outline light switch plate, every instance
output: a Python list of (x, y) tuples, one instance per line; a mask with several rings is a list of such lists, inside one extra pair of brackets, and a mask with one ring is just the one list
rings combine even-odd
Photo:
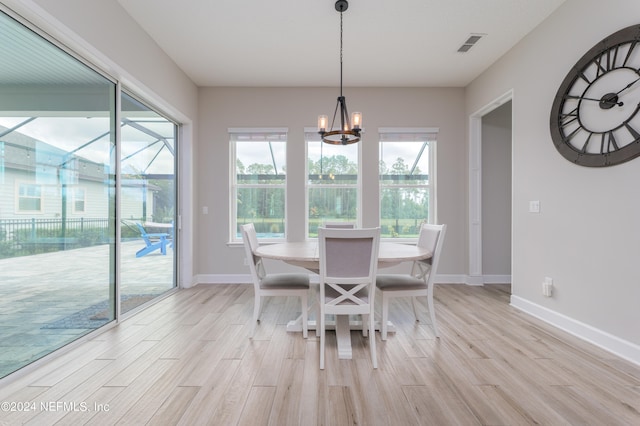
[(529, 204), (529, 212), (532, 213), (539, 213), (540, 211), (540, 201), (536, 201), (538, 200), (534, 201), (530, 201)]

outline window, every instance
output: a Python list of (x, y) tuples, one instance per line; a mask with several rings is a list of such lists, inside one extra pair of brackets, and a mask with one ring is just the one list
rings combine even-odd
[(286, 151), (287, 129), (229, 129), (231, 148), (231, 180), (232, 184), (231, 199), (232, 210), (230, 227), (231, 231), (231, 242), (238, 242), (242, 240), (239, 226), (253, 222), (259, 239), (285, 239), (285, 221), (286, 163)]
[(41, 185), (20, 183), (18, 186), (18, 212), (28, 212), (30, 213), (42, 211), (42, 189)]
[(323, 143), (315, 130), (305, 129), (305, 138), (307, 146), (307, 237), (316, 239), (318, 226), (327, 221), (336, 222), (359, 222), (359, 150), (359, 143), (348, 145), (335, 145)]
[(419, 231), (420, 224), (424, 222), (435, 223), (435, 149), (437, 129), (421, 128), (400, 129), (388, 128), (379, 129), (380, 137), (380, 215), (381, 236), (387, 238), (417, 238)]
[(81, 187), (74, 187), (72, 192), (73, 196), (73, 213), (85, 213), (85, 188)]

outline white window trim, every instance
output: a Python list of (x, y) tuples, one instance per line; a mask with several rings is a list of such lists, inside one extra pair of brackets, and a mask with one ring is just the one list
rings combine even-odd
[[(230, 202), (229, 230), (228, 245), (232, 245), (243, 244), (242, 237), (238, 238), (235, 231), (237, 224), (237, 205), (235, 197), (238, 188), (236, 168), (236, 145), (231, 134), (240, 134), (279, 133), (283, 133), (287, 135), (287, 142), (288, 144), (288, 127), (268, 127), (262, 128), (240, 127), (229, 127), (228, 131), (230, 159), (229, 160), (229, 180), (231, 189), (229, 192)], [(280, 187), (284, 188), (284, 205), (285, 203), (284, 216), (285, 230), (283, 238), (261, 238), (259, 242), (281, 242), (287, 240), (288, 229), (287, 210), (287, 175), (285, 172), (285, 181), (283, 184), (273, 185), (273, 187)], [(263, 188), (267, 185), (261, 184), (248, 184), (241, 187), (246, 188)]]
[[(76, 186), (72, 187), (72, 213), (75, 214), (82, 214), (86, 213), (87, 194), (87, 190), (86, 187), (82, 186)], [(83, 202), (83, 210), (77, 210), (76, 207), (76, 201), (80, 201), (77, 197), (77, 190), (80, 189), (83, 191), (83, 196), (81, 201)]]
[[(313, 127), (304, 127), (305, 164), (305, 174), (304, 178), (305, 184), (305, 240), (312, 240), (309, 236), (309, 190), (310, 186), (308, 180), (309, 173), (308, 150), (309, 144), (307, 138), (307, 134), (317, 134), (317, 128)], [(362, 181), (361, 177), (362, 159), (362, 155), (361, 142), (359, 142), (357, 147), (358, 153), (358, 176), (356, 184), (345, 185), (344, 187), (356, 187), (356, 201), (357, 205), (356, 209), (357, 213), (356, 218), (356, 226), (360, 226), (362, 222)], [(334, 187), (337, 185), (324, 185), (320, 184), (312, 186), (315, 188)], [(361, 131), (361, 134), (364, 134), (364, 127)]]
[[(32, 182), (22, 181), (16, 181), (15, 192), (15, 214), (44, 214), (44, 185)], [(40, 210), (24, 210), (20, 209), (20, 199), (23, 198), (20, 194), (20, 188), (22, 185), (37, 186), (40, 190)], [(34, 199), (37, 197), (25, 197), (24, 198)]]
[[(433, 141), (429, 141), (429, 185), (401, 185), (405, 188), (412, 188), (410, 187), (422, 188), (427, 187), (429, 191), (429, 223), (438, 224), (437, 211), (437, 144), (439, 129), (438, 127), (382, 127), (378, 129), (378, 140), (379, 145), (384, 142), (383, 139), (392, 135), (428, 134), (433, 135)], [(405, 242), (416, 243), (417, 237), (414, 238), (382, 238), (382, 240), (391, 240), (395, 242)], [(382, 202), (381, 192), (383, 188), (393, 186), (380, 184), (378, 195), (378, 202)], [(379, 207), (380, 213), (382, 210), (380, 205)]]

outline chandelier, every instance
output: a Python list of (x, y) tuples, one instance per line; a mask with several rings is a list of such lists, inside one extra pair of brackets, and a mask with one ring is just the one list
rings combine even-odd
[[(340, 14), (340, 95), (337, 99), (337, 102), (330, 128), (328, 126), (328, 115), (318, 115), (318, 132), (321, 136), (323, 142), (336, 145), (347, 145), (360, 141), (360, 135), (362, 123), (362, 114), (359, 112), (354, 112), (350, 118), (342, 91), (343, 82), (342, 78), (343, 58), (343, 12), (348, 9), (348, 1), (344, 0), (338, 0), (335, 4), (335, 8)], [(337, 123), (340, 127), (335, 130), (336, 118), (339, 110), (339, 122)]]

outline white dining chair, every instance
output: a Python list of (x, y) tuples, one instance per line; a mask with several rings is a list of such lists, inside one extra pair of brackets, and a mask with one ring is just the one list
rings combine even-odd
[(339, 315), (362, 315), (363, 335), (369, 334), (369, 342), (373, 367), (377, 369), (377, 361), (375, 343), (374, 312), (375, 281), (380, 235), (380, 228), (358, 229), (341, 229), (319, 228), (319, 268), (320, 282), (319, 301), (320, 313), (319, 317), (320, 337), (320, 369), (324, 369), (325, 353), (326, 315), (330, 314)]
[(253, 338), (256, 325), (260, 320), (263, 298), (271, 296), (291, 296), (300, 297), (301, 303), (303, 337), (307, 339), (308, 331), (308, 309), (309, 275), (304, 273), (289, 273), (267, 274), (261, 257), (255, 255), (255, 251), (258, 246), (258, 241), (254, 225), (251, 223), (240, 226), (244, 244), (246, 257), (249, 264), (254, 286), (254, 310), (250, 337)]
[(376, 286), (382, 294), (382, 314), (381, 339), (386, 341), (388, 329), (389, 299), (397, 297), (411, 297), (412, 305), (416, 321), (419, 321), (416, 305), (418, 296), (426, 296), (432, 325), (436, 337), (439, 337), (433, 299), (433, 292), (434, 280), (439, 261), (446, 230), (446, 225), (439, 225), (423, 224), (420, 231), (417, 246), (429, 249), (433, 254), (430, 259), (413, 262), (410, 274), (381, 274), (376, 277)]

